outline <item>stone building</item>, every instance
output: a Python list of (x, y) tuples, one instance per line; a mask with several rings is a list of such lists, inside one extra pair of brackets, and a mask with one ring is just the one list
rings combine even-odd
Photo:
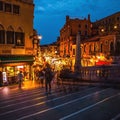
[(34, 11), (34, 7), (33, 0), (0, 0), (0, 71), (4, 72), (3, 73), (3, 82), (9, 81), (7, 82), (11, 83), (14, 83), (16, 79), (16, 76), (19, 70), (22, 70), (25, 74), (26, 79), (29, 79), (31, 74), (30, 75), (31, 70), (31, 66), (34, 60), (33, 57), (33, 42), (30, 38), (30, 37), (33, 33), (33, 25)]
[(92, 23), (92, 37), (89, 38), (83, 41), (82, 48), (82, 60), (83, 66), (95, 65), (99, 63), (100, 64), (110, 64), (114, 62), (120, 63), (120, 12), (116, 12), (118, 13), (113, 14), (102, 19)]
[(46, 61), (50, 62), (52, 59), (52, 58), (56, 58), (58, 55), (58, 49), (57, 51), (58, 46), (57, 46), (56, 42), (53, 42), (53, 43), (46, 45), (40, 45), (41, 55), (43, 57), (47, 60)]
[(72, 57), (73, 55), (74, 48), (73, 50), (72, 46), (76, 44), (76, 36), (78, 32), (79, 31), (82, 37), (82, 39), (84, 39), (90, 36), (91, 34), (91, 26), (90, 15), (88, 15), (88, 19), (84, 18), (85, 19), (77, 19), (79, 18), (72, 19), (68, 16), (66, 16), (66, 22), (65, 24), (60, 31), (60, 56), (63, 57), (69, 56)]
[(71, 59), (72, 63), (72, 67), (73, 67), (75, 62), (76, 48), (76, 36), (79, 31), (81, 35), (81, 62), (82, 66), (91, 66), (107, 64), (107, 65), (112, 63), (115, 62), (120, 62), (120, 20), (120, 12), (118, 12), (116, 13), (101, 19), (95, 22), (91, 22), (90, 19), (90, 15), (88, 15), (88, 19), (82, 19), (84, 20), (78, 19), (70, 19), (69, 16), (66, 16), (66, 22), (65, 24), (60, 31), (60, 56), (63, 57), (67, 57), (67, 56)]
[(97, 35), (98, 35), (98, 34), (103, 36), (104, 35), (115, 34), (119, 34), (120, 32), (120, 12), (116, 12), (118, 13), (115, 13), (106, 17), (101, 19), (94, 22), (93, 23), (93, 28), (92, 26), (93, 33), (92, 31), (93, 35)]

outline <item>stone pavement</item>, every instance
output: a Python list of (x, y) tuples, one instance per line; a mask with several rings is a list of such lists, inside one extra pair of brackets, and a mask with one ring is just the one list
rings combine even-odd
[[(22, 87), (23, 91), (24, 90), (32, 89), (42, 86), (34, 80), (27, 80), (23, 82)], [(0, 91), (1, 90), (4, 88), (15, 89), (15, 90), (19, 89), (18, 86), (18, 84), (13, 84), (15, 85), (9, 85), (0, 87)]]
[(45, 89), (39, 86), (39, 84), (35, 83), (33, 82), (35, 81), (25, 81), (24, 85), (22, 89), (22, 90), (17, 88), (19, 87), (15, 85), (14, 86), (10, 86), (2, 87), (3, 88), (0, 92), (0, 120), (69, 120), (116, 120), (120, 119), (120, 90), (118, 89), (108, 88), (94, 87), (82, 86), (78, 86), (80, 87), (78, 91), (67, 92), (61, 91), (57, 91), (54, 89), (52, 89), (51, 94), (47, 95), (45, 93)]

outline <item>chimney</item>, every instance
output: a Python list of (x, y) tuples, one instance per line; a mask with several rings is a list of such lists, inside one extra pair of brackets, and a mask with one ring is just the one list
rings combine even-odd
[(67, 14), (66, 18), (66, 22), (70, 21), (69, 20), (69, 16)]
[(88, 19), (90, 22), (90, 14), (88, 14)]

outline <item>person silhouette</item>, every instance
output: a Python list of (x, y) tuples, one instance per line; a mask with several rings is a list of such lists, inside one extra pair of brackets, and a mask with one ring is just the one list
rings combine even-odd
[(46, 94), (51, 94), (51, 82), (53, 77), (52, 73), (53, 75), (52, 70), (49, 64), (47, 62), (45, 70), (45, 86)]
[(18, 86), (21, 90), (23, 79), (23, 74), (21, 70), (18, 74)]

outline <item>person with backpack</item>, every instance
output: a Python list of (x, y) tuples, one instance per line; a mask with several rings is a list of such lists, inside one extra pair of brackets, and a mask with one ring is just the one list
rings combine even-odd
[(45, 86), (46, 94), (51, 94), (51, 82), (53, 78), (53, 73), (51, 68), (49, 64), (47, 62), (45, 70)]

